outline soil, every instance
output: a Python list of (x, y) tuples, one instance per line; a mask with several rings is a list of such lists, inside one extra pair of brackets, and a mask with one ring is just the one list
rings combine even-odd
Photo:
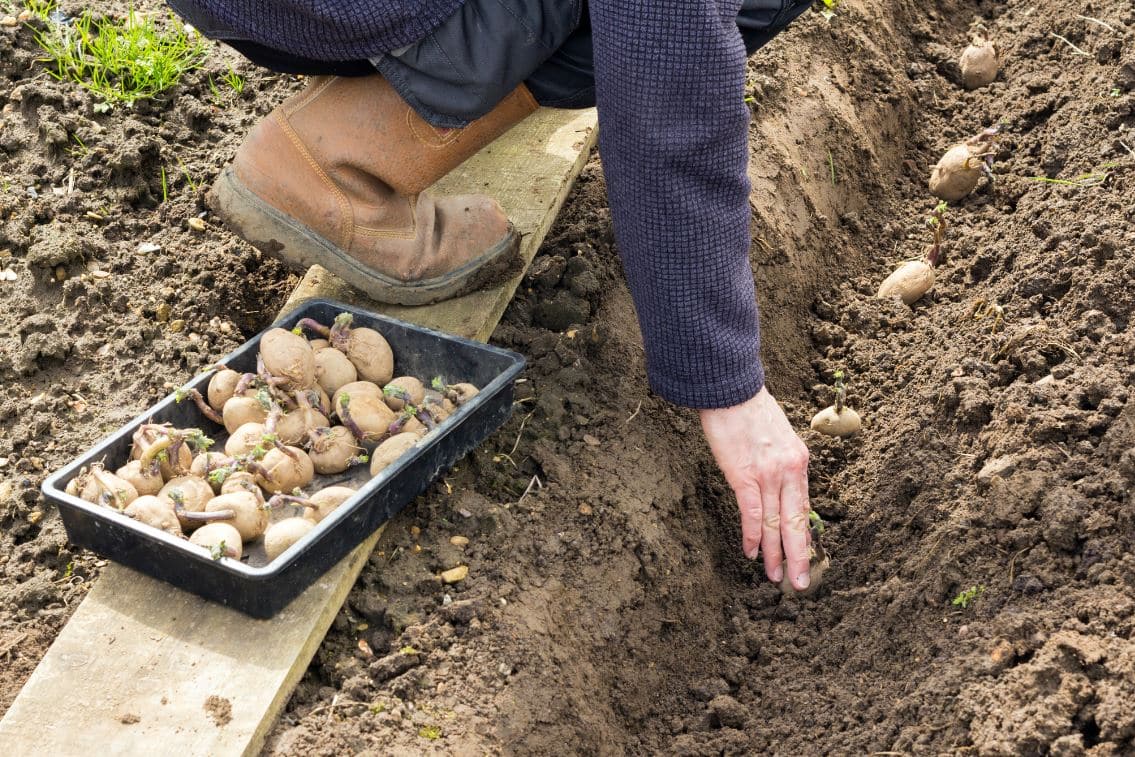
[[(865, 417), (864, 431), (844, 441), (802, 431), (811, 451), (812, 506), (824, 517), (832, 566), (813, 598), (785, 598), (740, 551), (735, 506), (704, 445), (694, 412), (669, 406), (646, 390), (641, 344), (620, 268), (598, 158), (590, 162), (493, 339), (529, 357), (513, 420), (390, 524), (265, 747), (266, 754), (422, 753), (783, 754), (857, 753), (1124, 754), (1135, 751), (1135, 507), (1135, 332), (1132, 328), (1135, 230), (1135, 13), (1128, 2), (844, 0), (831, 22), (812, 12), (751, 60), (753, 256), (770, 385), (798, 429), (830, 399), (836, 369), (849, 375), (848, 403)], [(0, 282), (0, 419), (7, 430), (0, 440), (0, 706), (7, 707), (102, 565), (68, 547), (58, 516), (37, 494), (42, 477), (268, 323), (295, 280), (213, 223), (200, 235), (186, 221), (206, 210), (201, 195), (252, 122), (299, 85), (219, 53), (162, 101), (98, 115), (89, 96), (46, 75), (26, 28), (0, 28), (0, 249), (17, 280)], [(877, 285), (900, 262), (924, 252), (930, 167), (952, 143), (1002, 123), (991, 182), (948, 210), (945, 254), (934, 290), (912, 307), (874, 298)], [(962, 90), (956, 59), (978, 23), (995, 39), (1005, 60), (1000, 78), (986, 89)], [(233, 66), (249, 83), (217, 101), (208, 84)], [(467, 579), (447, 586), (433, 576), (457, 565), (469, 565)]]

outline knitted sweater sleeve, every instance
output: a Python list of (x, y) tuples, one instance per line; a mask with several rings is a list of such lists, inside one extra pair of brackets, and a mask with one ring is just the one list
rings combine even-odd
[(590, 0), (593, 35), (601, 152), (616, 236), (643, 335), (649, 381), (654, 391), (672, 403), (701, 408), (727, 407), (750, 399), (765, 381), (759, 355), (759, 328), (749, 250), (747, 147), (748, 110), (744, 103), (745, 51), (735, 22), (740, 0)]

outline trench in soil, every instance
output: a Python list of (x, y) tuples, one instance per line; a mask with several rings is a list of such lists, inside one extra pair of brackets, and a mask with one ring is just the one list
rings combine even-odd
[[(770, 385), (798, 429), (829, 400), (834, 369), (850, 373), (849, 402), (866, 416), (865, 432), (847, 442), (810, 434), (812, 505), (825, 517), (833, 567), (815, 599), (785, 599), (740, 552), (735, 506), (703, 443), (695, 414), (662, 403), (645, 389), (641, 342), (617, 257), (599, 159), (590, 162), (492, 340), (529, 357), (513, 419), (390, 525), (267, 743), (267, 754), (420, 753), (835, 753), (853, 751), (1118, 754), (1133, 748), (1135, 523), (1128, 495), (1135, 480), (1135, 385), (1130, 205), (1135, 119), (1135, 15), (1123, 0), (1103, 0), (1075, 9), (1054, 3), (845, 0), (832, 23), (810, 14), (750, 61), (753, 264), (762, 308), (763, 349)], [(28, 36), (0, 31), (6, 102), (0, 121), (0, 166), (19, 191), (0, 192), (0, 249), (19, 276), (0, 313), (2, 418), (14, 428), (0, 442), (8, 467), (1, 482), (0, 701), (10, 702), (100, 567), (94, 556), (70, 551), (57, 516), (37, 500), (37, 481), (269, 322), (295, 279), (216, 226), (198, 237), (183, 221), (205, 210), (202, 193), (254, 121), (299, 83), (263, 73), (223, 53), (168, 101), (100, 117), (89, 96), (39, 74)], [(873, 299), (877, 284), (899, 261), (922, 254), (929, 168), (949, 145), (999, 121), (1008, 125), (997, 159), (998, 180), (951, 209), (947, 254), (933, 292), (913, 308)], [(1007, 57), (1002, 80), (982, 91), (962, 91), (954, 62), (975, 20), (994, 33)], [(217, 102), (204, 77), (220, 80), (230, 64), (249, 79), (244, 93)], [(435, 575), (459, 562), (471, 566), (467, 581), (443, 587)], [(1083, 185), (1037, 182), (1031, 176), (1074, 178), (1087, 172), (1107, 179)], [(951, 602), (970, 588), (978, 592), (969, 608)], [(74, 168), (77, 192), (56, 195)], [(159, 168), (168, 168), (170, 198), (164, 202)], [(137, 250), (142, 239), (162, 245), (161, 254)]]

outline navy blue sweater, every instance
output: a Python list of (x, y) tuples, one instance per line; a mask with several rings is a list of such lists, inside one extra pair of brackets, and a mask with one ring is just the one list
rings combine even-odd
[[(754, 396), (763, 384), (753, 276), (749, 261), (749, 184), (746, 171), (748, 110), (744, 103), (745, 51), (735, 22), (741, 0), (590, 0), (602, 157), (617, 241), (643, 334), (650, 385), (661, 396), (677, 404), (702, 408), (731, 406)], [(369, 58), (420, 40), (462, 5), (459, 0), (197, 0), (223, 22), (261, 44), (316, 59), (336, 61)]]

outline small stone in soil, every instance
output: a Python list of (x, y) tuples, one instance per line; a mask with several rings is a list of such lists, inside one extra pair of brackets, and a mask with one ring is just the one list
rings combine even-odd
[(156, 310), (156, 319), (160, 322), (165, 322), (169, 321), (171, 313), (171, 309), (168, 303), (161, 303)]
[(459, 547), (463, 547), (469, 544), (469, 538), (459, 535), (453, 535), (449, 540), (452, 545)]
[(588, 516), (592, 514), (593, 510), (592, 506), (586, 503), (581, 503), (578, 508), (578, 511), (581, 515)]
[(600, 446), (600, 440), (596, 437), (590, 434), (584, 434), (583, 438), (584, 442), (590, 446)]
[(461, 565), (445, 571), (440, 574), (442, 581), (447, 584), (451, 584), (459, 582), (463, 580), (468, 576), (469, 570), (468, 566)]
[(184, 330), (185, 325), (185, 321), (182, 319), (175, 319), (169, 323), (169, 330), (174, 333), (178, 333)]
[(16, 17), (8, 15), (0, 19), (0, 26), (7, 27), (15, 27), (18, 23)]
[(206, 230), (206, 224), (203, 219), (196, 217), (190, 217), (187, 222), (188, 227), (195, 232), (202, 233)]

